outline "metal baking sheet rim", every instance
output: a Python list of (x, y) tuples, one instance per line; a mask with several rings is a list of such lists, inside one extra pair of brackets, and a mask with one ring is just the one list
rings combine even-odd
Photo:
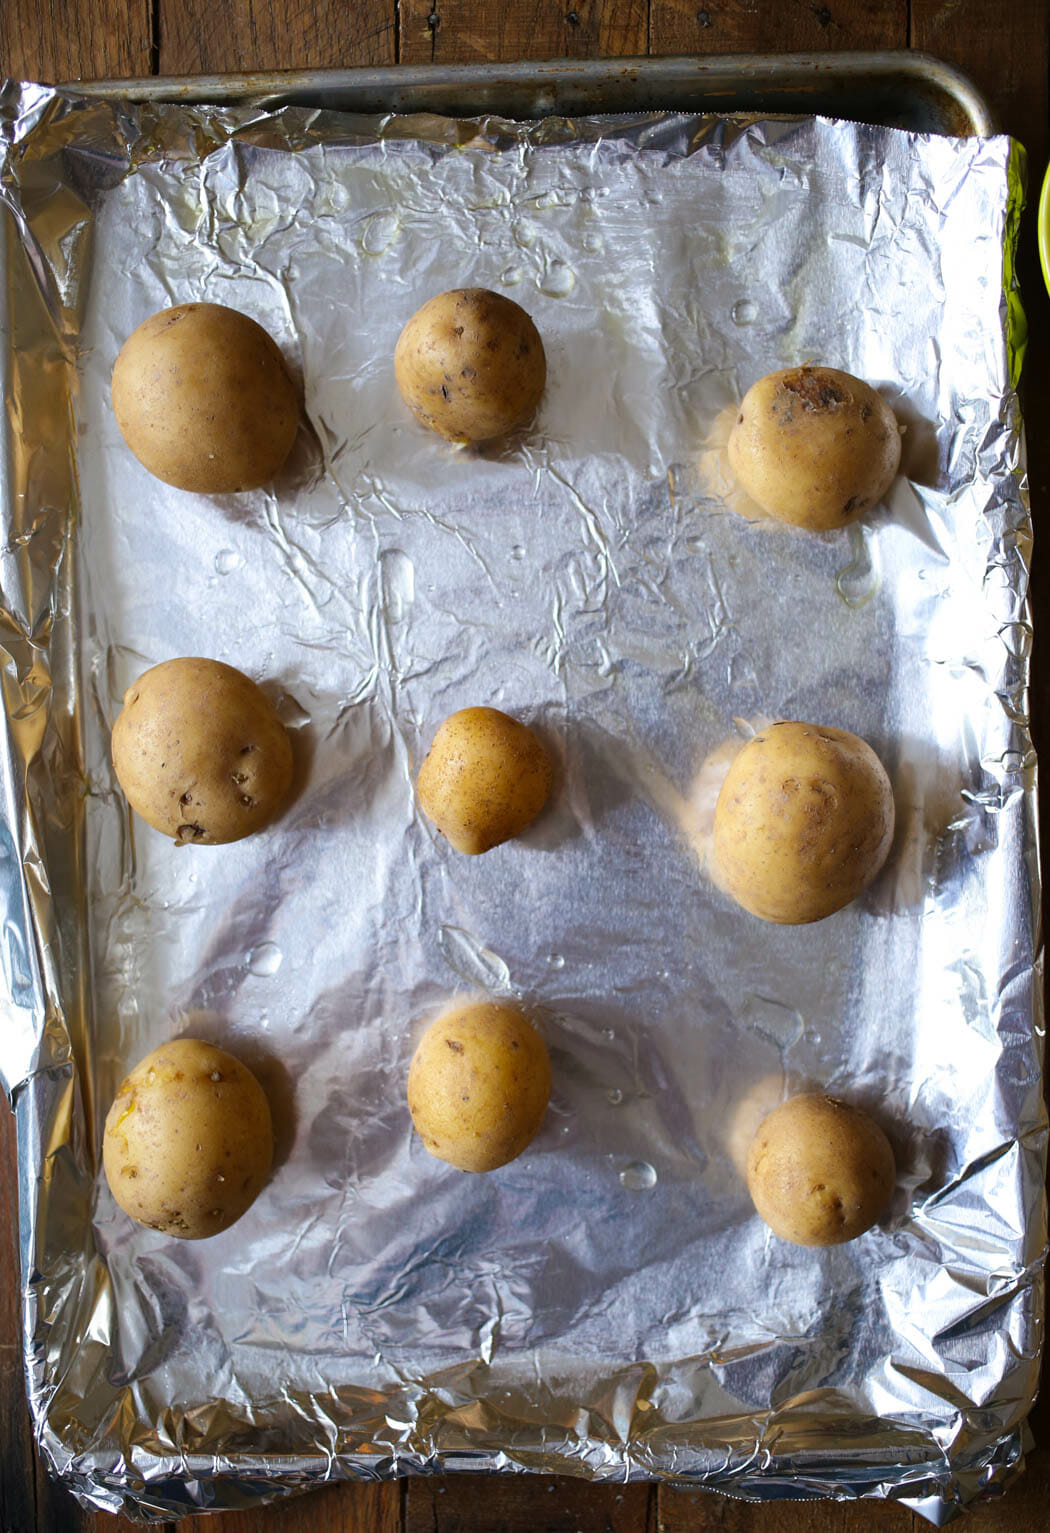
[[(270, 108), (278, 104), (311, 105), (324, 93), (327, 105), (353, 111), (428, 111), (466, 116), (490, 110), (511, 118), (598, 110), (629, 111), (644, 107), (696, 111), (777, 113), (820, 110), (813, 97), (871, 86), (907, 101), (924, 96), (940, 119), (933, 131), (988, 138), (999, 130), (994, 113), (980, 92), (962, 72), (928, 53), (884, 51), (636, 57), (591, 60), (565, 59), (488, 64), (412, 65), (216, 75), (159, 77), (67, 83), (61, 87), (94, 98), (119, 96), (134, 102), (167, 101), (224, 105), (253, 100)], [(836, 115), (852, 116), (843, 106)]]

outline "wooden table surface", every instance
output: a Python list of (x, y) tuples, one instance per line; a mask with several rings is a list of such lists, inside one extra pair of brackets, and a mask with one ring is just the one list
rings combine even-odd
[[(0, 74), (50, 80), (291, 68), (652, 54), (914, 48), (939, 56), (965, 70), (988, 98), (1005, 128), (1031, 152), (1030, 205), (1023, 232), (1021, 270), (1031, 334), (1025, 388), (1033, 507), (1038, 534), (1050, 504), (1050, 304), (1039, 279), (1033, 213), (1048, 155), (1048, 0), (765, 0), (289, 0), (0, 0)], [(596, 1486), (562, 1477), (455, 1477), (368, 1486), (338, 1485), (265, 1509), (212, 1516), (208, 1533), (458, 1533), (501, 1529), (511, 1533), (684, 1533), (710, 1528), (732, 1533), (901, 1533), (930, 1526), (900, 1507), (876, 1503), (774, 1503), (761, 1506), (649, 1486)], [(111, 1514), (85, 1512), (43, 1472), (32, 1447), (21, 1369), (12, 1119), (0, 1108), (5, 1174), (0, 1181), (0, 1527), (4, 1533), (115, 1529)], [(1037, 1444), (1024, 1476), (1000, 1499), (977, 1507), (968, 1520), (975, 1533), (1043, 1533), (1050, 1525), (1050, 1410), (1044, 1403), (1031, 1418)], [(1032, 698), (1035, 738), (1045, 764), (1048, 661), (1037, 644)], [(1050, 632), (1050, 577), (1038, 559), (1032, 576), (1036, 634)], [(188, 1518), (165, 1527), (190, 1530)]]

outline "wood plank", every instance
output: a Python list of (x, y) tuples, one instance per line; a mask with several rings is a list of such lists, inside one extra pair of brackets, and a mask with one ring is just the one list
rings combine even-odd
[(1045, 0), (1011, 0), (1009, 5), (990, 7), (982, 0), (911, 0), (911, 46), (952, 63), (965, 72), (996, 107), (1004, 128), (1025, 143), (1037, 162), (1045, 161), (1047, 129), (1047, 78), (1050, 7)]
[(653, 54), (818, 51), (905, 48), (908, 40), (908, 0), (781, 0), (775, 5), (756, 4), (754, 0), (652, 0), (648, 50)]
[(164, 74), (231, 72), (379, 65), (396, 62), (396, 0), (297, 0), (293, 9), (279, 0), (229, 0), (219, 5), (213, 0), (159, 0), (159, 73)]
[(920, 1521), (905, 1507), (878, 1501), (850, 1502), (812, 1501), (751, 1503), (707, 1492), (697, 1494), (661, 1487), (659, 1498), (659, 1533), (776, 1533), (919, 1533), (920, 1526), (928, 1530), (929, 1524)]
[[(24, 1533), (129, 1533), (133, 1525), (128, 1521), (109, 1512), (83, 1509), (64, 1485), (47, 1478), (42, 1469), (38, 1469), (38, 1488), (41, 1494), (38, 1503), (38, 1521)], [(150, 1533), (175, 1533), (175, 1523), (161, 1522), (149, 1524)], [(22, 1533), (21, 1529), (11, 1533)]]
[[(265, 1507), (210, 1514), (203, 1525), (199, 1517), (183, 1517), (172, 1526), (180, 1533), (279, 1533), (370, 1533), (402, 1533), (402, 1490), (397, 1482), (381, 1484), (343, 1482), (316, 1489), (300, 1496), (284, 1498)], [(115, 1533), (111, 1519), (108, 1533)]]
[(552, 58), (645, 55), (648, 45), (648, 0), (526, 0), (401, 0), (401, 61), (414, 64)]
[(0, 5), (0, 72), (16, 78), (56, 82), (105, 77), (147, 75), (152, 72), (152, 0), (26, 0), (4, 0)]
[(487, 1477), (454, 1475), (436, 1479), (409, 1480), (406, 1489), (404, 1533), (478, 1533), (482, 1529), (510, 1533), (657, 1533), (655, 1486), (595, 1484), (568, 1477), (510, 1476)]

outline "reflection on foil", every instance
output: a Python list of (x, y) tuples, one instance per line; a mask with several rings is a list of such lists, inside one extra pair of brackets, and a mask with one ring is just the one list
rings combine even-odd
[[(1006, 140), (955, 142), (848, 124), (660, 116), (535, 124), (88, 102), (43, 87), (6, 85), (1, 96), (6, 247), (0, 567), (5, 738), (0, 825), (5, 1078), (18, 1103), (29, 1397), (44, 1452), (82, 1500), (146, 1517), (256, 1501), (337, 1475), (391, 1475), (456, 1464), (677, 1480), (758, 1498), (800, 1493), (899, 1498), (935, 1522), (1018, 1467), (1038, 1366), (1043, 1220), (1034, 771), (1026, 714), (1028, 520), (1008, 318), (1020, 152)], [(900, 804), (898, 843), (885, 873), (857, 904), (811, 929), (766, 928), (730, 905), (705, 872), (716, 791), (748, 724), (806, 718), (862, 733), (892, 769)], [(242, 308), (273, 332), (304, 392), (306, 420), (282, 483), (258, 494), (202, 499), (152, 481), (123, 447), (108, 404), (108, 372), (126, 334), (164, 304), (206, 298)], [(280, 1139), (274, 1179), (236, 1228), (206, 1243), (171, 1242), (119, 1215), (98, 1170), (102, 1117), (122, 1074), (150, 1048), (192, 1026), (241, 1053), (267, 1084)], [(108, 762), (107, 734), (125, 686), (150, 663), (203, 650), (258, 676), (294, 734), (297, 785), (283, 819), (249, 842), (182, 852), (129, 817)], [(905, 472), (882, 507), (844, 538), (729, 514), (716, 434), (756, 377), (811, 357), (875, 382), (907, 422)], [(430, 1158), (411, 1135), (403, 1083), (416, 1032), (448, 996), (479, 988), (516, 994), (534, 1009), (555, 1061), (551, 1115), (527, 1156), (491, 1176), (464, 1177)], [(421, 430), (399, 404), (390, 361), (402, 323), (434, 290), (503, 285), (532, 313), (547, 344), (550, 386), (535, 423), (496, 448), (459, 452)], [(772, 1241), (752, 1213), (739, 1167), (757, 1116), (804, 1083), (868, 1104), (890, 1128), (903, 1172), (889, 1222), (849, 1246), (817, 1254)], [(527, 717), (559, 762), (555, 801), (524, 837), (479, 859), (458, 857), (414, 811), (413, 778), (441, 717), (481, 701)]]

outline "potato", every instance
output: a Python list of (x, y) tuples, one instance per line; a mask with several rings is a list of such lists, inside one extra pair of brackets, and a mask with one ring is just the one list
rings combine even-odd
[(852, 1240), (871, 1227), (884, 1212), (894, 1189), (896, 1170), (892, 1149), (882, 1130), (865, 1113), (828, 1095), (806, 1094), (793, 1097), (770, 1113), (762, 1122), (748, 1151), (747, 1184), (757, 1212), (778, 1237), (803, 1246), (828, 1246)]
[(479, 1000), (454, 1003), (429, 1026), (414, 1053), (408, 1077), (408, 1105), (417, 1131), (429, 1153), (463, 1171), (483, 1172), (495, 1169), (520, 1155), (537, 1133), (545, 1114), (552, 1083), (547, 1047), (520, 1007), (508, 1002)]
[(231, 1054), (206, 1042), (182, 1037), (149, 1053), (122, 1083), (106, 1118), (103, 1142), (103, 1163), (110, 1188), (118, 1205), (136, 1221), (181, 1239), (201, 1239), (226, 1230), (249, 1208), (268, 1178), (273, 1158), (273, 1131), (268, 1101), (256, 1077)]
[(297, 433), (300, 413), (296, 391), (277, 345), (256, 322), (236, 310), (210, 303), (192, 303), (159, 312), (141, 324), (123, 344), (112, 373), (112, 399), (118, 426), (130, 450), (153, 476), (180, 489), (210, 494), (254, 489), (270, 481), (284, 465)]
[(850, 523), (883, 498), (898, 471), (901, 453), (900, 430), (892, 411), (875, 389), (846, 373), (829, 368), (805, 366), (769, 374), (753, 385), (744, 398), (728, 442), (729, 464), (741, 487), (771, 516), (811, 530), (831, 530)]
[(173, 837), (180, 844), (210, 844), (236, 841), (265, 826), (283, 802), (291, 783), (293, 762), (290, 740), (271, 702), (253, 681), (232, 667), (211, 659), (183, 658), (163, 662), (144, 673), (125, 693), (124, 704), (112, 730), (112, 751), (115, 773), (133, 809), (154, 828)]
[(529, 727), (491, 707), (470, 707), (452, 714), (441, 724), (417, 778), (417, 797), (424, 812), (457, 850), (476, 856), (520, 834), (538, 816), (549, 796), (553, 772), (550, 755)]
[(504, 435), (533, 416), (546, 382), (546, 361), (542, 341), (530, 316), (513, 301), (483, 288), (447, 291), (427, 301), (406, 324), (396, 345), (394, 362), (396, 382), (406, 404), (422, 424), (454, 442), (479, 443)]
[(743, 747), (729, 768), (715, 807), (713, 854), (717, 881), (743, 908), (765, 920), (782, 924), (803, 924), (820, 920), (848, 904), (876, 877), (888, 854), (894, 833), (894, 803), (890, 782), (876, 754), (863, 740), (845, 730), (797, 722), (781, 722), (761, 731)]

